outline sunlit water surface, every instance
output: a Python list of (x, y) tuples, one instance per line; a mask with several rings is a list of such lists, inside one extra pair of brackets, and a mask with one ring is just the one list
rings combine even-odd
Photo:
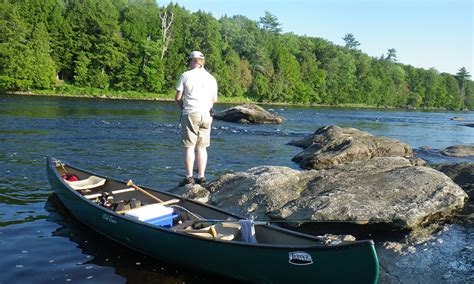
[[(183, 177), (182, 150), (177, 132), (180, 111), (173, 102), (86, 99), (0, 95), (0, 248), (0, 283), (86, 282), (107, 283), (184, 283), (198, 283), (221, 282), (219, 277), (161, 262), (123, 247), (97, 234), (75, 220), (61, 205), (52, 193), (45, 174), (45, 157), (51, 156), (93, 171), (123, 180), (131, 178), (137, 183), (164, 190), (175, 187)], [(285, 118), (283, 125), (241, 125), (217, 121), (213, 123), (212, 145), (209, 151), (208, 179), (227, 172), (244, 171), (254, 166), (277, 165), (298, 168), (290, 159), (302, 149), (287, 145), (291, 141), (312, 133), (321, 126), (332, 125), (352, 127), (405, 142), (416, 148), (427, 146), (439, 149), (453, 145), (474, 143), (474, 129), (463, 124), (474, 123), (474, 112), (435, 112), (392, 110), (315, 108), (308, 107), (264, 106)], [(443, 157), (435, 152), (419, 152), (420, 156), (432, 163), (466, 161), (470, 159), (454, 159)], [(463, 117), (464, 121), (449, 120), (454, 116)], [(217, 105), (216, 111), (222, 110), (229, 105)]]

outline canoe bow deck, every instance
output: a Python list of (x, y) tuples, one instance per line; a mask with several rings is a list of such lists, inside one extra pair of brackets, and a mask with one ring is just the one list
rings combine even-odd
[[(256, 243), (241, 241), (249, 235), (242, 233), (241, 223), (246, 224), (245, 218), (218, 208), (166, 192), (147, 188), (141, 188), (144, 192), (130, 186), (125, 182), (99, 175), (66, 164), (51, 158), (47, 158), (47, 175), (52, 188), (66, 208), (80, 221), (103, 235), (135, 250), (165, 261), (246, 281), (268, 283), (377, 283), (379, 268), (373, 241), (368, 240), (345, 242), (335, 245), (324, 245), (318, 237), (292, 231), (266, 224), (256, 223), (254, 227)], [(115, 211), (114, 206), (104, 207), (107, 197), (111, 200), (109, 205), (120, 200), (134, 200), (143, 205), (137, 208)], [(142, 217), (140, 210), (152, 213), (163, 209), (167, 215), (151, 221), (144, 221), (136, 216)], [(62, 178), (64, 172), (77, 177), (80, 181), (68, 181)]]

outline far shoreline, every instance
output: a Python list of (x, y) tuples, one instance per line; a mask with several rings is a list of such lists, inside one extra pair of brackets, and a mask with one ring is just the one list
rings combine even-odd
[[(168, 102), (174, 102), (174, 94), (171, 93), (167, 94), (143, 93), (132, 91), (128, 92), (118, 91), (114, 91), (113, 93), (101, 92), (97, 93), (97, 90), (94, 90), (94, 94), (86, 94), (85, 92), (77, 93), (64, 93), (54, 92), (51, 90), (35, 90), (33, 91), (6, 91), (0, 92), (2, 94), (24, 96), (62, 97), (108, 100), (124, 100), (145, 101)], [(224, 97), (220, 96), (217, 104), (240, 104), (249, 103), (259, 105), (291, 106), (298, 107), (320, 107), (327, 108), (350, 109), (358, 108), (361, 109), (401, 110), (408, 111), (435, 111), (466, 112), (470, 112), (474, 111), (466, 109), (462, 110), (452, 110), (444, 108), (423, 108), (395, 107), (355, 104), (341, 104), (337, 105), (319, 104), (303, 104), (274, 102), (257, 102), (245, 97)]]

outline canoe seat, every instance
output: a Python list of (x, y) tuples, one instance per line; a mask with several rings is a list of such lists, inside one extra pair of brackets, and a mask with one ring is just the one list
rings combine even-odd
[(81, 190), (95, 188), (104, 185), (107, 179), (101, 178), (93, 175), (85, 179), (77, 181), (72, 181), (64, 180), (69, 186), (75, 190)]
[(217, 233), (217, 236), (214, 238), (210, 232), (210, 228), (208, 227), (197, 230), (182, 230), (182, 232), (205, 238), (216, 239), (230, 241), (234, 239), (238, 234), (240, 230), (240, 224), (231, 222), (223, 222), (212, 225)]
[[(121, 189), (112, 191), (111, 193), (114, 195), (115, 195), (128, 192), (135, 191), (135, 189), (133, 188), (124, 188), (126, 189)], [(87, 199), (94, 199), (99, 197), (102, 196), (102, 193), (98, 193), (94, 194), (85, 195), (83, 196)]]

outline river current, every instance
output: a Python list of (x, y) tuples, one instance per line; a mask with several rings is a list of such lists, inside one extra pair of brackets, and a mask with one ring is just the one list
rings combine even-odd
[[(182, 149), (177, 131), (179, 111), (174, 102), (90, 99), (54, 97), (0, 95), (0, 204), (0, 283), (43, 283), (47, 282), (102, 283), (203, 283), (227, 281), (218, 277), (168, 264), (129, 250), (97, 234), (75, 220), (61, 205), (49, 186), (45, 172), (46, 157), (54, 157), (88, 170), (123, 180), (133, 179), (135, 183), (165, 190), (175, 187), (183, 177)], [(284, 117), (286, 121), (280, 125), (242, 125), (218, 121), (214, 121), (209, 152), (208, 179), (230, 172), (244, 171), (254, 166), (273, 165), (299, 168), (290, 159), (302, 149), (286, 144), (291, 140), (301, 138), (312, 133), (321, 126), (332, 125), (357, 128), (373, 134), (393, 138), (407, 143), (416, 149), (426, 145), (438, 149), (460, 144), (474, 144), (474, 128), (465, 125), (474, 122), (474, 112), (422, 111), (363, 109), (342, 109), (314, 107), (267, 106), (265, 108)], [(421, 151), (418, 156), (432, 163), (467, 161), (473, 160), (447, 158), (432, 152)], [(473, 227), (460, 227), (459, 240), (472, 243)], [(231, 105), (217, 104), (215, 110), (220, 111)], [(454, 117), (463, 117), (463, 121), (449, 120)]]

